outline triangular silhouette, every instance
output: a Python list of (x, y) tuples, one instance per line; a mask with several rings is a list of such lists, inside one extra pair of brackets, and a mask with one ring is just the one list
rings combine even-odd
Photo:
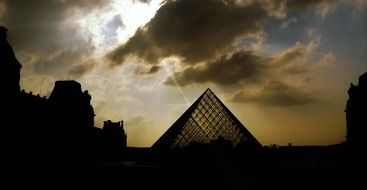
[(153, 144), (152, 148), (165, 149), (169, 149), (184, 148), (192, 143), (209, 144), (212, 142), (223, 139), (231, 143), (233, 147), (243, 143), (258, 146), (262, 146), (249, 131), (244, 126), (218, 98), (209, 88), (183, 113), (183, 115)]

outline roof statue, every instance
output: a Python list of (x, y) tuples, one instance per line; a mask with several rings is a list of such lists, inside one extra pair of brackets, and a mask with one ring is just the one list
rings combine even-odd
[(153, 144), (152, 148), (163, 149), (182, 149), (193, 143), (210, 144), (218, 140), (225, 140), (231, 143), (233, 148), (240, 144), (244, 143), (260, 147), (261, 145), (249, 131), (244, 126), (218, 98), (209, 88), (183, 113), (183, 115)]

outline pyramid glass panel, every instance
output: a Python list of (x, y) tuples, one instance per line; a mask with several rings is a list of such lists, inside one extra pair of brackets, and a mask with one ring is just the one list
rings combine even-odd
[(153, 146), (153, 148), (168, 149), (184, 148), (190, 144), (195, 142), (196, 143), (209, 144), (214, 141), (220, 139), (224, 139), (232, 143), (233, 147), (237, 146), (241, 142), (246, 142), (256, 146), (262, 146), (243, 125), (229, 110), (210, 89), (207, 89), (174, 124), (163, 134)]

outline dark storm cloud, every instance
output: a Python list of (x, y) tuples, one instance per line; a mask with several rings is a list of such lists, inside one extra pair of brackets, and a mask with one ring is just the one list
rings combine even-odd
[(149, 74), (153, 74), (157, 73), (160, 69), (162, 67), (155, 65), (151, 67), (148, 73)]
[[(92, 54), (94, 50), (90, 40), (81, 34), (77, 25), (72, 23), (66, 24), (66, 20), (73, 16), (74, 13), (80, 13), (105, 6), (108, 2), (101, 0), (94, 0), (90, 1), (84, 0), (75, 1), (45, 0), (9, 0), (4, 2), (6, 13), (0, 25), (4, 25), (9, 29), (8, 34), (8, 39), (19, 57), (23, 54), (35, 56), (36, 60), (32, 64), (35, 72), (39, 74), (50, 74), (54, 75), (67, 73), (70, 68), (72, 74), (80, 74), (83, 69), (77, 67), (81, 64), (81, 59)], [(24, 64), (31, 64), (29, 63), (21, 63)]]
[[(328, 11), (334, 6), (340, 3), (341, 2), (345, 2), (345, 0), (269, 0), (268, 2), (267, 0), (268, 7), (272, 7), (268, 11), (272, 13), (272, 15), (278, 16), (282, 16), (280, 17), (287, 15), (288, 12), (295, 11), (301, 11), (310, 10), (315, 11), (320, 13), (320, 11)], [(349, 0), (352, 1), (354, 0)]]
[(76, 65), (71, 68), (70, 68), (68, 73), (73, 76), (79, 77), (86, 73), (90, 72), (94, 67), (95, 66), (95, 62), (91, 61), (88, 61), (81, 64), (77, 65)]
[[(173, 86), (177, 83), (182, 86), (197, 83), (211, 82), (220, 85), (229, 85), (236, 84), (241, 81), (248, 82), (255, 82), (265, 77), (263, 73), (269, 73), (271, 78), (274, 73), (296, 75), (306, 73), (308, 69), (304, 62), (311, 47), (298, 45), (276, 54), (269, 58), (261, 57), (250, 52), (240, 51), (233, 53), (233, 46), (238, 39), (244, 39), (252, 35), (264, 33), (265, 23), (269, 17), (285, 15), (290, 11), (305, 10), (311, 10), (327, 12), (329, 8), (341, 1), (320, 0), (300, 1), (285, 0), (267, 1), (243, 1), (209, 0), (179, 0), (175, 1), (167, 1), (157, 12), (154, 18), (145, 26), (137, 30), (134, 36), (106, 56), (112, 61), (112, 65), (119, 65), (129, 56), (137, 57), (142, 61), (149, 64), (156, 64), (163, 58), (171, 56), (179, 56), (184, 69), (175, 73), (167, 78), (164, 84)], [(149, 72), (136, 69), (137, 74), (148, 74)], [(227, 54), (233, 54), (230, 58)]]
[(271, 81), (258, 93), (252, 94), (248, 94), (243, 91), (241, 91), (234, 95), (232, 100), (235, 102), (244, 103), (249, 102), (253, 102), (265, 105), (274, 106), (286, 106), (301, 105), (311, 103), (319, 100), (317, 94), (309, 92), (299, 87), (291, 86), (280, 81)]
[(173, 86), (177, 83), (182, 86), (184, 86), (195, 83), (202, 83), (211, 82), (218, 85), (231, 85), (236, 84), (241, 81), (250, 82), (260, 82), (268, 79), (274, 76), (276, 72), (279, 75), (287, 74), (294, 75), (305, 73), (308, 71), (310, 66), (306, 64), (307, 60), (307, 55), (314, 50), (315, 50), (318, 45), (318, 40), (312, 40), (307, 46), (297, 43), (292, 47), (276, 53), (269, 57), (266, 57), (258, 55), (253, 51), (239, 51), (229, 56), (225, 56), (225, 55), (214, 61), (195, 66), (187, 66), (184, 70), (176, 72), (172, 75), (168, 77), (164, 84)]
[(169, 85), (175, 85), (175, 82), (182, 86), (185, 86), (192, 83), (199, 83), (212, 82), (219, 85), (230, 85), (235, 84), (242, 80), (249, 82), (254, 82), (258, 81), (260, 76), (262, 76), (266, 71), (267, 67), (264, 63), (267, 61), (250, 51), (240, 51), (235, 53), (229, 57), (223, 56), (214, 62), (210, 62), (204, 66), (190, 67), (180, 72), (175, 73), (166, 80), (164, 84)]
[(276, 3), (283, 5), (288, 9), (295, 10), (303, 10), (311, 8), (313, 8), (318, 5), (323, 4), (327, 5), (336, 3), (341, 0), (275, 0)]
[(324, 17), (335, 10), (336, 7), (340, 5), (352, 5), (355, 9), (356, 10), (362, 7), (366, 4), (366, 0), (270, 0), (270, 1), (273, 13), (278, 11), (278, 16), (281, 15), (287, 15), (288, 12), (305, 11), (313, 11), (319, 15), (319, 16)]
[[(189, 84), (211, 82), (221, 85), (228, 85), (235, 84), (242, 80), (252, 82), (259, 79), (265, 65), (271, 63), (282, 68), (285, 73), (298, 74), (306, 72), (308, 68), (298, 63), (298, 59), (306, 58), (307, 47), (297, 46), (271, 58), (263, 58), (253, 62), (253, 60), (244, 62), (240, 59), (246, 59), (252, 56), (236, 52), (230, 59), (226, 55), (233, 53), (233, 46), (238, 39), (245, 39), (264, 32), (266, 20), (278, 14), (286, 16), (289, 11), (296, 10), (316, 9), (325, 8), (341, 1), (318, 0), (304, 1), (281, 0), (271, 1), (245, 1), (207, 0), (178, 0), (176, 1), (167, 1), (157, 12), (154, 18), (146, 25), (136, 31), (135, 35), (125, 43), (106, 55), (111, 61), (113, 65), (121, 64), (129, 56), (137, 57), (141, 61), (150, 64), (156, 64), (163, 58), (171, 56), (177, 56), (181, 58), (181, 63), (185, 69), (175, 73), (165, 81), (165, 85), (173, 85), (177, 82), (184, 86)], [(225, 74), (216, 75), (220, 71)], [(273, 70), (276, 66), (270, 66)], [(202, 64), (195, 66), (198, 62)], [(281, 65), (289, 64), (285, 67)]]
[(249, 35), (258, 33), (263, 31), (265, 23), (268, 17), (276, 15), (287, 15), (287, 11), (298, 10), (314, 10), (318, 12), (328, 12), (330, 8), (343, 0), (311, 0), (307, 1), (287, 0), (252, 1), (208, 0), (184, 0), (168, 1), (158, 10), (154, 18), (145, 26), (137, 30), (134, 36), (125, 43), (108, 54), (107, 57), (112, 61), (112, 65), (120, 64), (129, 56), (136, 56), (142, 59), (144, 62), (153, 64), (158, 62), (162, 58), (170, 56), (179, 56), (187, 63), (196, 63), (211, 60), (215, 55), (220, 54), (228, 50), (238, 38), (244, 38)]
[(312, 41), (307, 45), (309, 46), (304, 46), (298, 43), (295, 45), (285, 50), (274, 55), (269, 59), (271, 63), (272, 65), (273, 63), (273, 69), (280, 69), (282, 73), (293, 75), (297, 75), (300, 74), (305, 73), (309, 70), (308, 65), (305, 64), (308, 54), (314, 50), (318, 45), (317, 39), (316, 41)]
[[(67, 49), (56, 52), (49, 56), (43, 56), (39, 58), (39, 60), (34, 63), (33, 62), (35, 72), (39, 74), (48, 74), (55, 75), (59, 73), (65, 73), (66, 70), (70, 67), (74, 67), (78, 65), (80, 61), (83, 57), (83, 55), (87, 55), (91, 53), (93, 50), (93, 48), (77, 47), (75, 48), (67, 48)], [(71, 73), (75, 73), (77, 72), (73, 72)]]
[(158, 73), (158, 72), (161, 68), (160, 66), (154, 65), (152, 66), (151, 66), (149, 70), (146, 71), (140, 67), (137, 67), (136, 71), (135, 69), (135, 74), (140, 75), (150, 75)]
[(209, 60), (229, 46), (231, 46), (237, 38), (255, 34), (262, 31), (267, 15), (266, 11), (258, 2), (240, 6), (231, 1), (209, 0), (178, 0), (176, 1), (167, 1), (157, 12), (154, 18), (145, 26), (137, 30), (134, 36), (123, 45), (108, 54), (107, 57), (112, 61), (114, 65), (120, 64), (130, 55), (139, 57), (149, 63), (156, 63), (161, 58), (167, 57), (172, 55), (181, 57), (187, 63), (196, 63)]
[(52, 0), (48, 1), (44, 0), (29, 0), (25, 1), (21, 0), (5, 0), (6, 13), (3, 24), (9, 29), (9, 40), (16, 50), (29, 51), (53, 51), (59, 48), (72, 44), (77, 43), (83, 40), (75, 27), (70, 25), (62, 25), (64, 19), (72, 16), (70, 11), (75, 10), (84, 11), (100, 7), (104, 5), (105, 1), (99, 0), (95, 0), (89, 1), (85, 0), (75, 1), (68, 1)]

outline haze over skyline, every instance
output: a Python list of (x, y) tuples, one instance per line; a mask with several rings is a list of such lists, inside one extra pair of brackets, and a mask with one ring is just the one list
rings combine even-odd
[(21, 89), (48, 96), (56, 80), (77, 80), (92, 96), (92, 102), (96, 115), (95, 122), (97, 127), (101, 127), (104, 120), (124, 120), (129, 146), (151, 146), (200, 95), (209, 87), (237, 117), (252, 134), (263, 144), (323, 145), (339, 143), (345, 140), (346, 126), (344, 111), (347, 99), (347, 90), (351, 82), (356, 84), (360, 75), (367, 71), (367, 21), (367, 0), (321, 0), (303, 1), (281, 0), (271, 1), (231, 0), (178, 0), (174, 1), (148, 0), (107, 1), (97, 0), (88, 1), (42, 0), (2, 0), (0, 4), (0, 24), (8, 28), (8, 40), (22, 65), (21, 78)]

